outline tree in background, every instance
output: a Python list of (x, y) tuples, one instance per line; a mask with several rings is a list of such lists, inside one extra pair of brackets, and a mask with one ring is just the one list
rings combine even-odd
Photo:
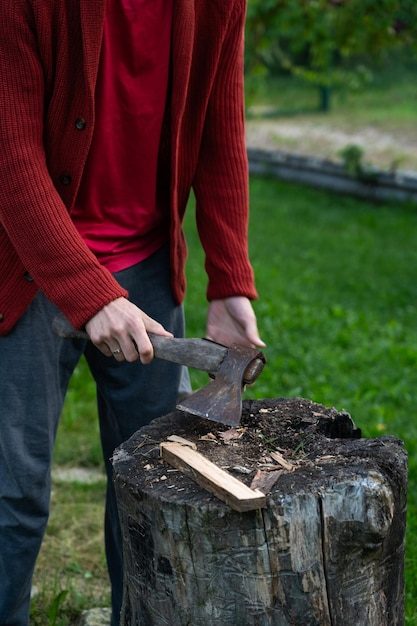
[(326, 111), (329, 106), (330, 88), (337, 86), (355, 88), (370, 77), (370, 66), (381, 54), (392, 49), (407, 45), (415, 49), (417, 40), (417, 0), (249, 0), (246, 33), (247, 67), (250, 80), (255, 81), (259, 77), (284, 71), (288, 72), (318, 86), (321, 93), (321, 108)]

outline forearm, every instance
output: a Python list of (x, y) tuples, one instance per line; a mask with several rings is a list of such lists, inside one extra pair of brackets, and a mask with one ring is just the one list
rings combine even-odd
[(194, 182), (194, 187), (197, 203), (197, 223), (201, 240), (206, 253), (206, 269), (209, 277), (208, 298), (213, 299), (242, 295), (252, 298), (256, 297), (253, 274), (248, 255), (248, 169), (245, 140), (244, 117), (243, 60), (243, 34), (245, 11), (245, 2), (238, 0), (230, 20), (227, 35), (224, 41), (220, 60), (207, 111), (198, 167)]

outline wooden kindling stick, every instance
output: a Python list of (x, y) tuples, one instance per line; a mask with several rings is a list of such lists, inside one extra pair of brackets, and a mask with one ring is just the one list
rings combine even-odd
[(234, 510), (241, 512), (253, 510), (266, 507), (266, 495), (257, 489), (252, 489), (210, 461), (200, 453), (187, 446), (177, 442), (161, 442), (160, 447), (161, 458), (172, 466), (180, 470), (185, 474), (190, 477), (202, 487), (230, 506)]

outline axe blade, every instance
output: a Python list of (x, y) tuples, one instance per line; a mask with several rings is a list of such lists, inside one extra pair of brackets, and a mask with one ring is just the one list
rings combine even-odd
[[(262, 370), (265, 360), (263, 356), (256, 349), (233, 345), (229, 349), (217, 372), (213, 381), (178, 404), (177, 408), (186, 412), (230, 426), (236, 426), (240, 424), (242, 409), (242, 388), (246, 382), (253, 382)], [(245, 374), (250, 370), (249, 380), (245, 381)]]
[(197, 391), (183, 400), (177, 405), (177, 409), (204, 418), (224, 424), (224, 425), (236, 427), (240, 424), (242, 409), (242, 389), (240, 384), (226, 384), (222, 381), (215, 379), (203, 388)]

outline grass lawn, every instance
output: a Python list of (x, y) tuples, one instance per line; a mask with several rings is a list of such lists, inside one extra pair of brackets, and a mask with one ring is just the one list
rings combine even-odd
[[(254, 178), (251, 182), (252, 205), (251, 226), (251, 253), (256, 272), (260, 298), (256, 306), (262, 336), (267, 343), (268, 366), (247, 396), (252, 397), (300, 396), (348, 410), (367, 437), (390, 434), (403, 438), (409, 453), (410, 479), (406, 570), (407, 578), (407, 624), (417, 624), (417, 248), (415, 244), (417, 228), (417, 206), (379, 206), (266, 179)], [(53, 513), (36, 578), (41, 592), (35, 604), (37, 624), (55, 623), (41, 618), (62, 589), (69, 591), (56, 626), (70, 624), (74, 611), (83, 606), (93, 606), (106, 601), (106, 578), (102, 553), (99, 545), (102, 485), (81, 488), (57, 483), (54, 488)], [(58, 436), (56, 464), (99, 465), (93, 386), (82, 363), (72, 382)], [(188, 268), (189, 286), (187, 304), (188, 336), (204, 335), (205, 304), (203, 262), (194, 228), (191, 208), (187, 224), (190, 253)], [(206, 381), (205, 375), (192, 375), (196, 386)], [(42, 596), (45, 587), (50, 595)]]
[[(63, 626), (78, 624), (79, 616), (82, 610), (102, 606), (109, 606), (110, 598), (103, 546), (103, 507), (105, 486), (104, 479), (92, 485), (72, 484), (54, 482), (52, 494), (51, 517), (48, 525), (47, 536), (41, 551), (36, 568), (35, 583), (37, 591), (32, 603), (31, 626)], [(65, 427), (63, 423), (60, 436), (65, 436)]]

